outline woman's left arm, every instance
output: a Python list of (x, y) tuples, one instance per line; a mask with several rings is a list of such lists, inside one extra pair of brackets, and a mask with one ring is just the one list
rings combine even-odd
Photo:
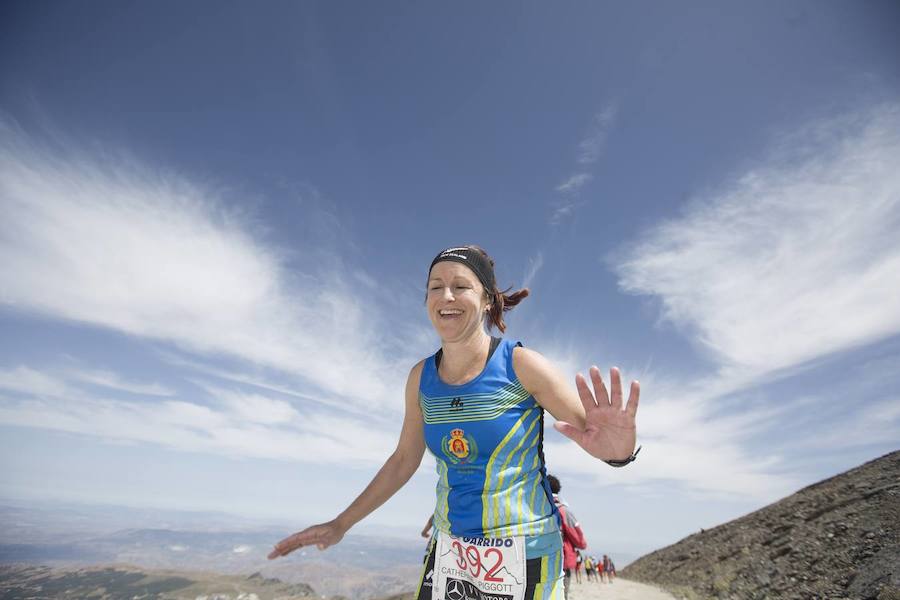
[(560, 372), (544, 357), (536, 351), (518, 345), (513, 351), (513, 367), (522, 385), (557, 421), (553, 427), (577, 443), (591, 455), (605, 461), (624, 461), (633, 455), (636, 439), (635, 419), (640, 395), (639, 381), (631, 381), (629, 400), (624, 408), (620, 372), (614, 367), (610, 370), (611, 396), (607, 391), (597, 366), (589, 368), (594, 390), (593, 394), (581, 373), (576, 374), (576, 390), (571, 389)]

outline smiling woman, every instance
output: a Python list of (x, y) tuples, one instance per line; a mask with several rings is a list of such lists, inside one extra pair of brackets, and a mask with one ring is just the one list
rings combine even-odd
[[(501, 292), (496, 287), (493, 275), (494, 262), (483, 249), (475, 245), (470, 245), (462, 248), (452, 248), (444, 251), (433, 261), (430, 273), (426, 303), (440, 290), (451, 287), (457, 290), (474, 290), (481, 284), (480, 292), (487, 296), (489, 302), (486, 309), (489, 327), (497, 327), (502, 334), (506, 328), (502, 312), (510, 310), (530, 294), (527, 288), (508, 295), (510, 288)], [(455, 261), (468, 267), (460, 269), (451, 264), (444, 267), (443, 263)], [(447, 311), (461, 310), (450, 307)], [(449, 281), (444, 281), (445, 276)]]
[(283, 556), (302, 546), (315, 544), (321, 550), (339, 542), (347, 531), (401, 489), (418, 467), (426, 448), (435, 456), (438, 476), (432, 534), (417, 591), (418, 600), (451, 598), (453, 592), (470, 596), (477, 592), (505, 595), (516, 600), (563, 598), (562, 547), (560, 513), (553, 500), (543, 457), (543, 411), (548, 410), (557, 420), (556, 427), (591, 454), (613, 466), (623, 466), (635, 459), (635, 418), (639, 396), (639, 383), (632, 382), (629, 401), (624, 407), (619, 370), (611, 368), (611, 397), (596, 366), (592, 367), (593, 394), (583, 376), (576, 374), (576, 391), (543, 356), (516, 341), (489, 336), (491, 326), (506, 331), (502, 315), (528, 296), (527, 288), (511, 294), (497, 289), (492, 260), (478, 245), (452, 247), (436, 255), (429, 269), (425, 304), (430, 321), (441, 340), (441, 349), (412, 367), (406, 384), (405, 416), (397, 448), (362, 494), (334, 520), (313, 526), (281, 540), (267, 558)]

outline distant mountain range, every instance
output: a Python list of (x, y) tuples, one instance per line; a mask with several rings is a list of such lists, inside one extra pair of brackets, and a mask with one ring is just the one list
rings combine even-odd
[(234, 576), (196, 571), (145, 569), (131, 565), (120, 564), (77, 568), (52, 568), (44, 566), (16, 565), (0, 565), (0, 599), (41, 598), (95, 598), (99, 600), (132, 600), (155, 599), (188, 600), (293, 600), (320, 597), (311, 586), (304, 584), (287, 584), (275, 578), (266, 578), (258, 573), (247, 576)]
[(766, 598), (900, 600), (900, 451), (896, 451), (803, 489), (773, 504), (717, 527), (694, 534), (674, 544), (641, 557), (621, 571), (622, 577), (663, 586), (678, 597), (692, 599), (762, 599)]
[[(245, 521), (223, 514), (101, 507), (0, 505), (0, 600), (19, 598), (95, 598), (99, 600), (290, 600), (310, 597), (361, 600), (408, 600), (420, 573), (425, 543), (414, 531), (404, 538), (381, 535), (347, 535), (341, 544), (324, 551), (302, 549), (270, 562), (266, 557), (274, 543), (293, 532), (282, 525)], [(680, 598), (691, 600), (833, 599), (900, 600), (900, 454), (899, 450), (811, 486), (766, 507), (643, 556), (619, 571), (622, 577), (663, 587)]]
[[(181, 576), (187, 580), (197, 580), (196, 571), (237, 577), (236, 581), (258, 572), (260, 578), (276, 579), (290, 590), (290, 585), (303, 585), (315, 590), (315, 595), (338, 596), (362, 600), (410, 590), (421, 569), (425, 541), (414, 531), (405, 539), (383, 535), (349, 535), (338, 545), (321, 552), (316, 549), (300, 549), (287, 556), (269, 561), (267, 556), (274, 544), (296, 530), (282, 526), (262, 525), (219, 514), (137, 510), (123, 507), (57, 506), (24, 507), (20, 505), (0, 506), (0, 565), (17, 566), (18, 570), (4, 569), (4, 587), (15, 587), (14, 578), (30, 579), (40, 576), (42, 571), (21, 569), (39, 566), (60, 571), (69, 582), (108, 580), (115, 586), (121, 577), (117, 572), (94, 568), (118, 565), (131, 570), (152, 571), (154, 580)], [(184, 527), (189, 529), (147, 528), (117, 528), (127, 523), (146, 525), (153, 523)], [(215, 576), (207, 573), (202, 580), (207, 583), (213, 581)], [(199, 589), (191, 583), (189, 593)], [(18, 597), (0, 594), (0, 599)], [(129, 581), (134, 579), (133, 573), (124, 577)]]

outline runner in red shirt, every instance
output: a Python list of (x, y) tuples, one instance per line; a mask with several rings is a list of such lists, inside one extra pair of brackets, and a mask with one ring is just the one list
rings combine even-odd
[(585, 549), (587, 545), (584, 535), (576, 518), (565, 502), (558, 496), (561, 486), (559, 480), (553, 475), (547, 475), (554, 501), (561, 514), (562, 522), (564, 587), (566, 597), (567, 599), (572, 571), (577, 567), (577, 559), (576, 548)]

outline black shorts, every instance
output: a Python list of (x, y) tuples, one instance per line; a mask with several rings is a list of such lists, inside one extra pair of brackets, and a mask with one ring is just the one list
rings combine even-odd
[[(526, 560), (526, 587), (524, 600), (564, 600), (564, 589), (562, 575), (562, 554), (561, 549), (559, 552)], [(422, 572), (417, 587), (416, 600), (432, 600), (432, 577), (434, 568), (436, 544), (434, 535), (428, 544)], [(505, 595), (499, 594), (485, 595), (485, 600), (503, 600)], [(440, 600), (482, 600), (479, 598), (470, 596), (466, 598), (448, 598)]]

